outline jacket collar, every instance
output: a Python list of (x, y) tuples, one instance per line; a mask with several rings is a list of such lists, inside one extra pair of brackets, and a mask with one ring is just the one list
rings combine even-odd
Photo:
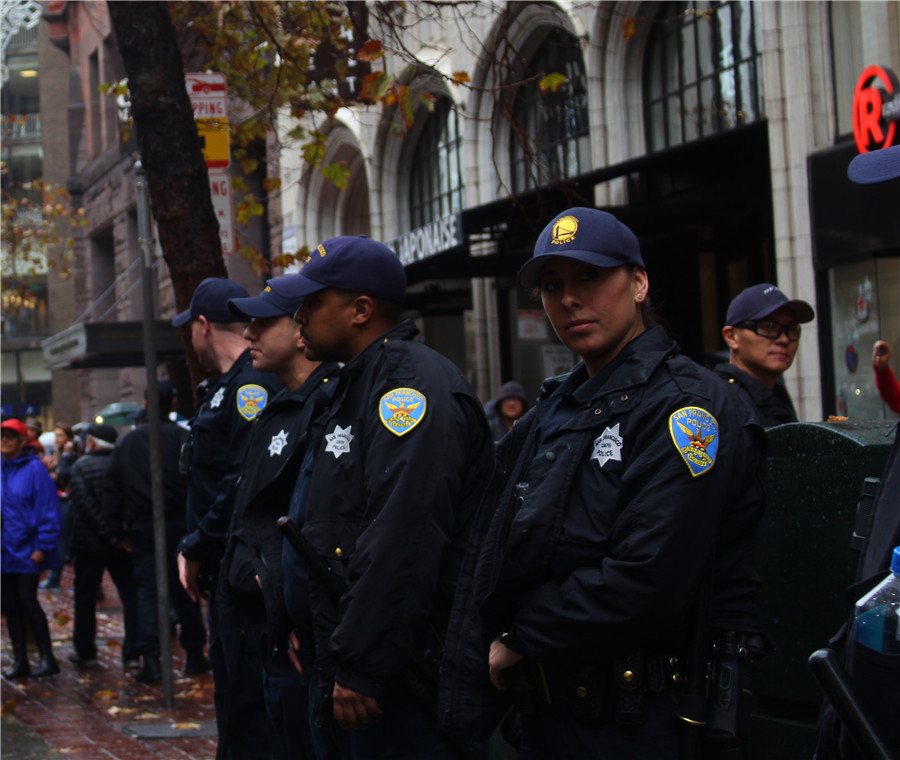
[(361, 371), (369, 362), (371, 358), (383, 344), (393, 341), (407, 341), (412, 339), (420, 332), (411, 319), (405, 319), (389, 330), (374, 340), (356, 356), (344, 365), (341, 370), (341, 376), (352, 376)]
[[(627, 344), (616, 358), (618, 363), (610, 376), (592, 395), (592, 400), (611, 392), (616, 392), (645, 383), (661, 362), (681, 352), (677, 343), (669, 338), (661, 326), (647, 329)], [(579, 362), (569, 374), (545, 381), (539, 398), (546, 398), (567, 382), (568, 378), (582, 374), (583, 362)], [(571, 392), (574, 388), (566, 390)]]

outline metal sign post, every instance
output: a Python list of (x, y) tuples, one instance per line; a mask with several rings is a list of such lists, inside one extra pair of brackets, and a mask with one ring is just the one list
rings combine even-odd
[(151, 488), (154, 534), (155, 571), (157, 592), (157, 609), (164, 706), (171, 709), (174, 705), (169, 611), (170, 605), (168, 584), (165, 517), (161, 448), (160, 412), (156, 371), (157, 357), (154, 333), (153, 274), (153, 256), (150, 238), (149, 205), (146, 182), (146, 174), (140, 161), (134, 164), (137, 195), (138, 236), (142, 259), (143, 339), (147, 380), (147, 423), (149, 428)]

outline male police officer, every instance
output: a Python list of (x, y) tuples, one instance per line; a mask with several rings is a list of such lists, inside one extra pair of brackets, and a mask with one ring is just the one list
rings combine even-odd
[[(304, 299), (295, 317), (301, 326), (308, 359), (345, 362), (331, 408), (313, 424), (311, 434), (315, 457), (304, 505), (292, 504), (292, 512), (303, 520), (303, 535), (343, 583), (339, 601), (330, 595), (320, 577), (310, 571), (309, 586), (315, 633), (317, 666), (325, 697), (331, 697), (343, 754), (357, 758), (401, 756), (439, 758), (455, 756), (430, 717), (397, 684), (412, 658), (437, 645), (432, 636), (444, 630), (467, 533), (492, 467), (493, 446), (481, 404), (458, 369), (445, 358), (415, 340), (416, 326), (399, 318), (405, 290), (405, 271), (395, 254), (383, 244), (362, 236), (329, 238), (317, 247), (301, 272), (271, 283), (276, 294)], [(284, 550), (286, 585), (297, 581), (297, 557)]]
[(732, 384), (756, 412), (761, 424), (765, 427), (798, 421), (789, 393), (781, 382), (781, 376), (792, 364), (798, 347), (802, 324), (814, 320), (814, 311), (807, 302), (796, 299), (790, 300), (774, 284), (762, 283), (745, 289), (735, 297), (729, 306), (722, 334), (730, 350), (730, 362), (716, 365), (715, 372)]
[[(281, 387), (276, 377), (253, 370), (250, 351), (243, 336), (245, 321), (228, 309), (227, 300), (249, 296), (244, 288), (226, 278), (206, 278), (196, 289), (189, 308), (172, 319), (174, 327), (190, 323), (192, 345), (202, 365), (219, 378), (208, 387), (191, 422), (191, 439), (182, 454), (182, 464), (189, 469), (187, 505), (187, 534), (179, 544), (178, 563), (181, 583), (193, 599), (198, 600), (201, 592), (198, 574), (202, 565), (214, 572), (224, 547), (224, 539), (233, 508), (234, 486), (244, 459), (251, 423), (265, 407), (271, 395)], [(258, 728), (265, 725), (265, 709), (261, 692), (253, 709), (245, 703), (241, 720), (228, 727), (224, 715), (228, 649), (227, 631), (220, 637), (216, 618), (214, 594), (209, 594), (208, 617), (210, 632), (210, 659), (213, 665), (220, 740), (228, 733), (231, 758), (258, 758), (265, 735)], [(210, 582), (204, 591), (213, 589)]]
[[(240, 677), (239, 694), (264, 686), (266, 705), (271, 722), (270, 747), (272, 757), (284, 760), (315, 757), (307, 721), (309, 678), (298, 673), (289, 660), (287, 646), (289, 627), (285, 607), (281, 564), (282, 538), (277, 528), (277, 519), (286, 514), (304, 450), (305, 433), (309, 423), (327, 402), (336, 383), (337, 363), (323, 364), (306, 358), (298, 326), (292, 319), (302, 299), (281, 297), (268, 285), (258, 297), (231, 299), (228, 303), (234, 313), (252, 320), (243, 333), (249, 342), (254, 370), (275, 373), (285, 388), (272, 399), (254, 422), (239, 483), (217, 591), (220, 617), (244, 628), (247, 635), (262, 642), (251, 650), (262, 655), (263, 684), (248, 684)], [(257, 674), (258, 666), (245, 668), (242, 662), (241, 673)]]

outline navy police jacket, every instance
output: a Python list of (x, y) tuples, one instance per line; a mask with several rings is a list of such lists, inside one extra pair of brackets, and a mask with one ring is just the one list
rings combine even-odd
[[(285, 643), (288, 627), (285, 612), (282, 565), (282, 538), (277, 526), (277, 519), (286, 514), (305, 448), (307, 430), (311, 420), (319, 414), (332, 395), (331, 391), (336, 386), (337, 364), (331, 363), (317, 366), (302, 385), (291, 391), (282, 391), (269, 403), (252, 424), (244, 465), (239, 480), (220, 573), (216, 607), (222, 621), (266, 631), (270, 643), (277, 648)], [(255, 582), (258, 575), (261, 587)]]
[(191, 422), (187, 507), (187, 534), (178, 548), (188, 559), (201, 561), (220, 557), (233, 506), (234, 487), (243, 463), (250, 432), (250, 424), (265, 407), (269, 400), (282, 386), (274, 375), (253, 370), (249, 347), (207, 392)]
[(798, 421), (789, 393), (780, 380), (773, 389), (769, 389), (766, 385), (740, 368), (729, 363), (719, 363), (714, 369), (715, 373), (724, 379), (743, 400), (753, 408), (761, 425), (765, 428)]
[(310, 572), (310, 599), (314, 621), (317, 663), (325, 680), (333, 677), (344, 686), (377, 698), (390, 690), (394, 676), (409, 662), (411, 652), (427, 646), (428, 632), (445, 628), (468, 531), (493, 465), (493, 446), (481, 404), (459, 369), (440, 354), (413, 340), (418, 331), (412, 322), (404, 320), (343, 366), (333, 405), (315, 424), (316, 451), (302, 531), (330, 569), (346, 582), (346, 589), (337, 603)]
[(755, 597), (758, 584), (752, 569), (753, 541), (763, 505), (761, 473), (764, 439), (753, 415), (719, 379), (684, 356), (660, 327), (643, 332), (623, 349), (605, 380), (588, 397), (577, 393), (568, 400), (571, 412), (541, 433), (540, 424), (551, 420), (546, 410), (560, 407), (560, 394), (574, 393), (589, 378), (581, 363), (568, 375), (547, 382), (537, 403), (498, 445), (498, 475), (489, 495), (496, 506), (490, 519), (475, 532), (487, 538), (470, 546), (454, 605), (442, 665), (441, 715), (446, 728), (474, 738), (488, 737), (504, 707), (487, 674), (490, 642), (504, 632), (510, 649), (545, 665), (572, 668), (590, 667), (638, 650), (665, 653), (680, 650), (709, 561), (714, 565), (711, 624), (718, 628), (757, 631)]

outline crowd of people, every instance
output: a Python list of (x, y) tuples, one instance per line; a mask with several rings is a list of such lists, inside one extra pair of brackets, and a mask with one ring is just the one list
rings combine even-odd
[[(204, 279), (174, 325), (188, 325), (194, 350), (213, 379), (203, 384), (189, 432), (168, 420), (173, 388), (160, 383), (167, 540), (175, 608), (190, 674), (212, 668), (221, 755), (232, 758), (481, 758), (497, 728), (522, 758), (587, 757), (679, 758), (685, 738), (711, 715), (702, 697), (709, 653), (729, 643), (748, 663), (772, 648), (757, 620), (754, 543), (764, 504), (765, 427), (798, 419), (780, 378), (794, 360), (802, 326), (814, 318), (812, 306), (766, 283), (745, 289), (730, 304), (722, 333), (731, 359), (710, 372), (684, 355), (653, 316), (649, 275), (635, 234), (609, 212), (571, 207), (545, 226), (517, 283), (537, 295), (561, 344), (581, 358), (569, 374), (548, 380), (533, 401), (515, 381), (504, 384), (487, 411), (457, 366), (416, 339), (417, 327), (400, 314), (407, 277), (393, 251), (366, 236), (333, 238), (319, 243), (300, 273), (273, 278), (255, 298), (226, 278)], [(52, 459), (25, 452), (27, 429), (17, 419), (3, 422), (3, 601), (15, 657), (10, 679), (58, 672), (37, 595), (39, 574), (59, 567), (60, 493), (67, 486), (72, 528), (68, 551), (75, 561), (75, 665), (88, 668), (95, 660), (93, 602), (103, 570), (110, 571), (126, 609), (123, 664), (147, 682), (160, 678), (147, 426), (117, 436), (107, 425), (91, 425), (82, 457), (65, 462), (68, 429), (60, 425), (62, 446)], [(891, 409), (898, 398), (887, 344), (877, 343), (872, 363)], [(31, 672), (25, 645), (25, 623), (30, 624), (42, 658)], [(208, 660), (199, 600), (207, 598)]]

